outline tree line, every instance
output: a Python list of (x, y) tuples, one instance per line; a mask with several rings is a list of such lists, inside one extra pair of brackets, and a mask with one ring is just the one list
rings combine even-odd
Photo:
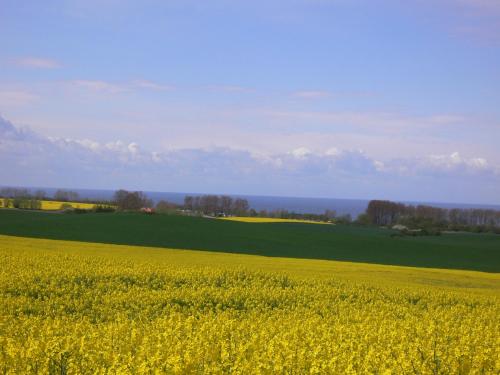
[(42, 208), (42, 202), (36, 199), (16, 197), (17, 198), (6, 198), (0, 199), (0, 207), (5, 208), (10, 208), (27, 209), (38, 210)]
[(425, 205), (408, 205), (401, 203), (384, 200), (371, 200), (366, 211), (366, 218), (370, 224), (385, 226), (390, 226), (398, 224), (406, 225), (410, 227), (431, 227), (454, 230), (474, 230), (479, 231), (496, 230), (500, 225), (500, 211), (491, 209), (478, 209), (474, 208), (470, 209), (457, 208), (449, 209), (436, 207)]
[[(123, 189), (115, 191), (111, 202), (91, 201), (86, 199), (82, 200), (76, 192), (60, 189), (56, 191), (52, 197), (48, 196), (43, 190), (38, 190), (33, 193), (24, 188), (2, 188), (0, 192), (0, 196), (5, 198), (6, 207), (30, 209), (41, 209), (41, 200), (51, 200), (65, 202), (90, 202), (100, 204), (95, 212), (110, 212), (116, 209), (123, 211), (136, 211), (154, 209), (154, 211), (164, 213), (177, 213), (181, 210), (188, 213), (216, 216), (245, 216), (322, 221), (335, 221), (341, 223), (351, 223), (351, 218), (349, 214), (337, 218), (335, 210), (325, 210), (324, 214), (298, 213), (282, 209), (257, 211), (250, 207), (247, 199), (225, 195), (211, 195), (185, 196), (183, 204), (177, 204), (165, 200), (161, 200), (155, 204), (143, 191), (130, 191)], [(68, 204), (63, 204), (60, 208), (79, 213), (92, 211), (83, 209), (74, 209)]]
[(233, 215), (242, 216), (246, 216), (250, 209), (248, 201), (242, 198), (235, 198), (225, 195), (209, 195), (193, 196), (187, 195), (184, 199), (183, 209), (191, 212), (214, 216), (228, 216)]
[(270, 210), (272, 211), (264, 210), (257, 211), (249, 206), (248, 200), (243, 198), (235, 198), (225, 195), (210, 195), (192, 196), (188, 195), (184, 199), (183, 209), (189, 212), (199, 213), (214, 216), (238, 216), (261, 217), (272, 218), (293, 219), (319, 221), (333, 221), (345, 223), (350, 223), (352, 220), (350, 215), (344, 215), (337, 218), (335, 210), (325, 210), (324, 214), (300, 213), (283, 209)]
[(284, 209), (269, 210), (262, 210), (250, 216), (265, 217), (270, 218), (293, 219), (300, 220), (321, 221), (325, 222), (334, 221), (338, 223), (350, 223), (352, 220), (351, 215), (348, 214), (340, 216), (337, 216), (336, 211), (328, 209), (321, 214), (307, 213), (298, 213), (293, 211), (289, 211)]
[(47, 194), (45, 190), (40, 189), (33, 191), (26, 188), (9, 187), (5, 187), (0, 189), (0, 197), (12, 199), (28, 199), (45, 200), (67, 202), (76, 202), (97, 203), (95, 204), (103, 203), (107, 203), (107, 202), (99, 200), (82, 199), (78, 193), (74, 191), (69, 190), (61, 189), (56, 190), (52, 195)]
[(0, 207), (7, 208), (30, 209), (36, 210), (41, 209), (42, 204), (41, 200), (45, 194), (43, 191), (39, 190), (32, 194), (28, 189), (22, 188), (18, 188), (6, 187), (1, 189), (0, 190), (0, 197), (4, 198), (0, 200)]
[(0, 189), (0, 196), (4, 198), (8, 198), (12, 199), (16, 198), (39, 199), (44, 199), (47, 195), (45, 191), (41, 190), (37, 190), (33, 193), (29, 190), (25, 188), (4, 187)]
[(38, 210), (42, 209), (42, 200), (51, 201), (57, 201), (64, 202), (61, 206), (61, 210), (87, 211), (89, 210), (75, 209), (67, 202), (77, 202), (94, 203), (97, 205), (94, 211), (99, 212), (106, 212), (110, 211), (109, 202), (85, 199), (81, 199), (78, 193), (73, 191), (61, 189), (56, 190), (52, 196), (48, 195), (45, 191), (40, 189), (34, 191), (24, 188), (8, 187), (0, 188), (0, 207), (7, 208), (12, 208)]
[(119, 210), (139, 210), (143, 208), (151, 208), (153, 205), (153, 201), (146, 196), (143, 192), (139, 191), (135, 191), (131, 192), (123, 189), (119, 189), (114, 194), (114, 202)]
[[(412, 228), (439, 230), (491, 231), (500, 232), (500, 211), (491, 209), (466, 209), (458, 208), (448, 209), (425, 205), (413, 205), (384, 200), (371, 200), (364, 214), (360, 215), (355, 222), (361, 225), (368, 224), (384, 226), (391, 226), (399, 224)], [(247, 199), (241, 198), (236, 198), (226, 195), (211, 195), (185, 196), (183, 204), (177, 204), (163, 200), (156, 204), (141, 191), (129, 191), (122, 189), (115, 191), (112, 204), (119, 210), (136, 210), (155, 208), (157, 212), (175, 213), (184, 210), (184, 212), (214, 216), (245, 216), (322, 221), (348, 224), (352, 222), (350, 215), (336, 216), (335, 210), (327, 210), (322, 214), (298, 213), (282, 209), (269, 211), (265, 210), (257, 211), (249, 206)], [(115, 207), (109, 206), (109, 202), (81, 200), (77, 192), (59, 189), (50, 197), (42, 190), (31, 191), (24, 188), (5, 187), (0, 189), (0, 205), (6, 208), (41, 209), (41, 200), (50, 200), (66, 202), (84, 202), (103, 204), (97, 211), (107, 212), (114, 211)]]

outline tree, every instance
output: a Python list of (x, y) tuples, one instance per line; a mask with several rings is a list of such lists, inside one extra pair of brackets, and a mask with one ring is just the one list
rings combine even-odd
[(68, 199), (68, 197), (65, 191), (61, 190), (57, 190), (54, 194), (54, 199), (58, 201), (67, 201)]
[(249, 208), (249, 205), (247, 200), (246, 199), (238, 198), (234, 200), (233, 207), (233, 212), (237, 215), (242, 216), (246, 215)]
[(369, 225), (371, 222), (371, 220), (368, 214), (364, 213), (357, 216), (356, 223), (362, 225)]
[(18, 209), (23, 208), (22, 205), (23, 207), (23, 202), (22, 198), (14, 198), (12, 202), (12, 205), (13, 207)]
[(327, 209), (326, 211), (325, 209), (324, 215), (327, 220), (331, 220), (335, 218), (336, 216), (336, 211), (334, 210)]
[(387, 201), (377, 200), (373, 200), (369, 202), (369, 204), (366, 213), (369, 219), (372, 224), (381, 225), (391, 225), (395, 223), (400, 217), (406, 213), (406, 206), (403, 204)]
[(35, 210), (40, 210), (42, 207), (42, 202), (40, 200), (36, 199), (31, 199), (30, 202), (30, 209)]
[(207, 215), (217, 215), (218, 211), (219, 203), (219, 197), (216, 195), (203, 195), (200, 199), (200, 207), (202, 212)]
[(0, 196), (7, 198), (29, 198), (30, 196), (29, 192), (28, 190), (24, 188), (20, 188), (6, 187), (7, 188), (2, 188), (0, 191)]
[(59, 209), (65, 211), (69, 210), (73, 210), (73, 206), (69, 203), (63, 203), (61, 204)]
[(15, 208), (20, 209), (27, 209), (36, 210), (41, 209), (41, 201), (35, 199), (18, 197), (10, 200), (6, 200), (6, 201), (10, 201), (6, 207), (10, 205)]
[(185, 196), (184, 201), (184, 209), (186, 210), (193, 211), (193, 202), (194, 200), (192, 196)]
[(157, 212), (173, 212), (177, 209), (177, 205), (171, 202), (169, 202), (164, 200), (160, 200), (156, 205), (155, 209), (156, 209)]
[(348, 224), (352, 223), (352, 218), (350, 214), (345, 214), (336, 218), (335, 223), (342, 224)]
[(114, 192), (114, 202), (118, 204), (121, 202), (125, 201), (129, 193), (127, 190), (121, 189)]
[(79, 194), (76, 192), (72, 191), (68, 191), (60, 189), (54, 193), (54, 199), (57, 201), (61, 201), (65, 202), (70, 201), (77, 201), (79, 198)]
[(193, 205), (192, 207), (193, 211), (198, 212), (202, 211), (201, 210), (200, 200), (201, 200), (199, 196), (197, 196), (193, 198)]
[(448, 209), (424, 205), (406, 205), (394, 202), (374, 200), (370, 202), (366, 211), (366, 218), (371, 224), (382, 225), (402, 224), (410, 227), (424, 229), (430, 233), (436, 232), (437, 229), (472, 230), (480, 232), (487, 231), (494, 231), (495, 227), (500, 226), (500, 211), (488, 209), (462, 209), (458, 208)]
[[(228, 215), (230, 214), (247, 215), (249, 210), (248, 200), (239, 198), (234, 200), (232, 197), (225, 195), (217, 196), (219, 195), (203, 195), (201, 196), (185, 196), (183, 205), (184, 209), (203, 214), (216, 216), (221, 214)], [(252, 212), (253, 215), (257, 215), (257, 212)]]
[(35, 198), (40, 200), (46, 198), (47, 195), (45, 191), (43, 190), (37, 190), (34, 194), (34, 196)]
[(233, 199), (229, 196), (225, 195), (221, 195), (219, 201), (219, 210), (226, 215), (228, 215), (232, 213), (232, 211)]
[(115, 192), (114, 196), (114, 200), (119, 210), (138, 210), (145, 207), (152, 207), (153, 202), (145, 196), (142, 192), (138, 191), (130, 192), (122, 189)]

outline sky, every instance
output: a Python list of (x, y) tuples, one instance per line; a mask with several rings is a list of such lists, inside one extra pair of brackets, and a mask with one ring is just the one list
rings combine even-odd
[(265, 1), (211, 0), (58, 0), (36, 1), (0, 0), (0, 185), (191, 192), (500, 204), (500, 0), (309, 0)]

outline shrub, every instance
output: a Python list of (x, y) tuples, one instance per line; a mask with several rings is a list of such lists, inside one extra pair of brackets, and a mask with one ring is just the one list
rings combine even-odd
[(10, 205), (15, 208), (22, 209), (31, 209), (35, 210), (37, 209), (41, 209), (41, 201), (35, 199), (23, 198), (15, 198), (9, 201), (6, 206), (7, 208), (9, 204)]
[(175, 204), (174, 203), (163, 200), (162, 200), (157, 203), (155, 208), (157, 212), (164, 213), (171, 213), (175, 212), (178, 206)]
[(69, 203), (62, 203), (60, 206), (60, 210), (66, 211), (68, 210), (72, 210), (73, 208), (73, 206)]

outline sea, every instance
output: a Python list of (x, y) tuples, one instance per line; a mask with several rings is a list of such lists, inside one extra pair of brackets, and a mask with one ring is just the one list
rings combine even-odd
[[(271, 211), (281, 209), (301, 213), (321, 214), (328, 210), (334, 210), (338, 216), (350, 214), (353, 219), (364, 213), (369, 203), (369, 199), (349, 199), (294, 197), (274, 196), (242, 195), (238, 195), (226, 194), (236, 198), (243, 198), (248, 200), (250, 207), (258, 211), (263, 210)], [(460, 203), (426, 202), (410, 201), (401, 201), (401, 203), (417, 205), (422, 204), (449, 209), (454, 208), (470, 208), (491, 209), (500, 210), (500, 205)], [(164, 200), (179, 204), (183, 203), (185, 195), (199, 196), (204, 193), (161, 192), (144, 191), (148, 198), (152, 199), (155, 203), (161, 200)], [(83, 189), (63, 189), (78, 192), (80, 198), (94, 200), (111, 200), (115, 190)], [(53, 195), (57, 188), (36, 187), (28, 187), (32, 191), (39, 189), (45, 191), (49, 196)]]

